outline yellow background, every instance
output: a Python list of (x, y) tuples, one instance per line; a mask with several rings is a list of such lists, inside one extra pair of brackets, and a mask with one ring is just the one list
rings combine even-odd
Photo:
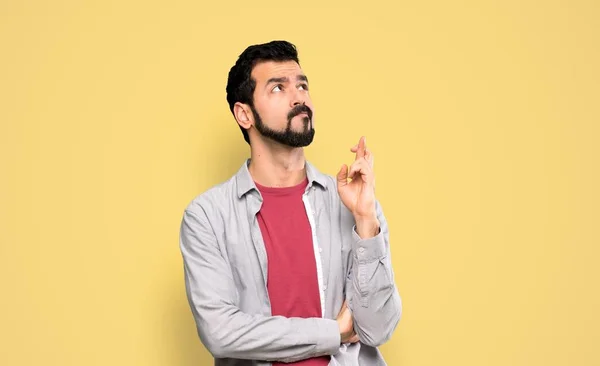
[(404, 302), (404, 315), (391, 341), (381, 349), (390, 365), (600, 365), (599, 169), (600, 165), (600, 4), (596, 1), (548, 1), (274, 2), (20, 1), (1, 0), (0, 7), (0, 361), (0, 365), (209, 365), (212, 359), (199, 342), (185, 296), (178, 236), (183, 209), (193, 197), (235, 173), (249, 152), (224, 100), (227, 72), (247, 45), (285, 38), (299, 46), (301, 64), (310, 79), (315, 106), (316, 139), (306, 156), (329, 175), (354, 158), (348, 150), (363, 133), (376, 157), (377, 193), (390, 223), (396, 280)]

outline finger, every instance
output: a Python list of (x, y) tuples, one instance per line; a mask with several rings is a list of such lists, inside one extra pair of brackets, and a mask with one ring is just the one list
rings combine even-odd
[(346, 164), (343, 164), (340, 169), (337, 175), (337, 179), (338, 187), (344, 186), (347, 184), (348, 174), (348, 168)]
[(349, 178), (353, 180), (359, 177), (357, 176), (366, 174), (366, 170), (365, 172), (366, 166), (366, 161), (363, 157), (363, 159), (357, 160), (353, 163), (351, 165), (349, 169), (348, 175), (348, 179)]
[(371, 167), (372, 168), (374, 164), (374, 157), (370, 150), (368, 149), (366, 149), (365, 152), (365, 157)]
[(359, 141), (358, 146), (356, 153), (356, 160), (360, 159), (360, 158), (364, 157), (364, 152), (366, 147), (365, 144), (365, 138), (366, 137), (362, 136)]
[(350, 150), (351, 152), (356, 153), (358, 149), (358, 144), (354, 145)]
[(359, 174), (362, 177), (363, 181), (367, 182), (367, 183), (371, 180), (372, 170), (370, 165), (366, 159), (362, 157), (362, 159), (356, 161), (351, 165), (349, 170), (348, 177), (353, 180), (359, 178)]
[(358, 153), (358, 157), (360, 158), (364, 157), (365, 153), (366, 145), (366, 139), (363, 135), (359, 141), (359, 145), (357, 153)]
[(360, 341), (359, 337), (356, 333), (355, 335), (351, 337), (348, 341), (348, 343), (356, 343)]

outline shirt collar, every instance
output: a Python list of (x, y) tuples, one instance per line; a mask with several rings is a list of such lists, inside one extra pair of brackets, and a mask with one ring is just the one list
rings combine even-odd
[[(237, 190), (238, 199), (240, 198), (253, 189), (258, 191), (253, 179), (249, 172), (248, 167), (251, 159), (248, 158), (242, 165), (236, 174)], [(316, 183), (326, 190), (327, 188), (327, 177), (323, 174), (315, 167), (307, 161), (305, 161), (305, 167), (309, 184), (308, 182), (309, 188), (314, 183)]]

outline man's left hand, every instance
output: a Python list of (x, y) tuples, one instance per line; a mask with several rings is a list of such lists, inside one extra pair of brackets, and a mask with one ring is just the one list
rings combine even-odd
[(360, 138), (359, 143), (350, 149), (352, 152), (356, 153), (355, 160), (349, 168), (346, 164), (343, 164), (337, 175), (337, 187), (339, 195), (343, 203), (352, 213), (356, 222), (357, 232), (361, 238), (373, 237), (379, 232), (379, 224), (376, 213), (375, 206), (375, 180), (373, 168), (374, 159), (372, 153), (367, 149), (365, 136)]

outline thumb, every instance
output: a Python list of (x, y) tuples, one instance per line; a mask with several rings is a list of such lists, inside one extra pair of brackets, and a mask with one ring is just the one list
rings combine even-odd
[(338, 187), (341, 187), (346, 185), (347, 184), (348, 172), (348, 168), (346, 164), (343, 164), (340, 169), (340, 170), (337, 175), (337, 179)]

